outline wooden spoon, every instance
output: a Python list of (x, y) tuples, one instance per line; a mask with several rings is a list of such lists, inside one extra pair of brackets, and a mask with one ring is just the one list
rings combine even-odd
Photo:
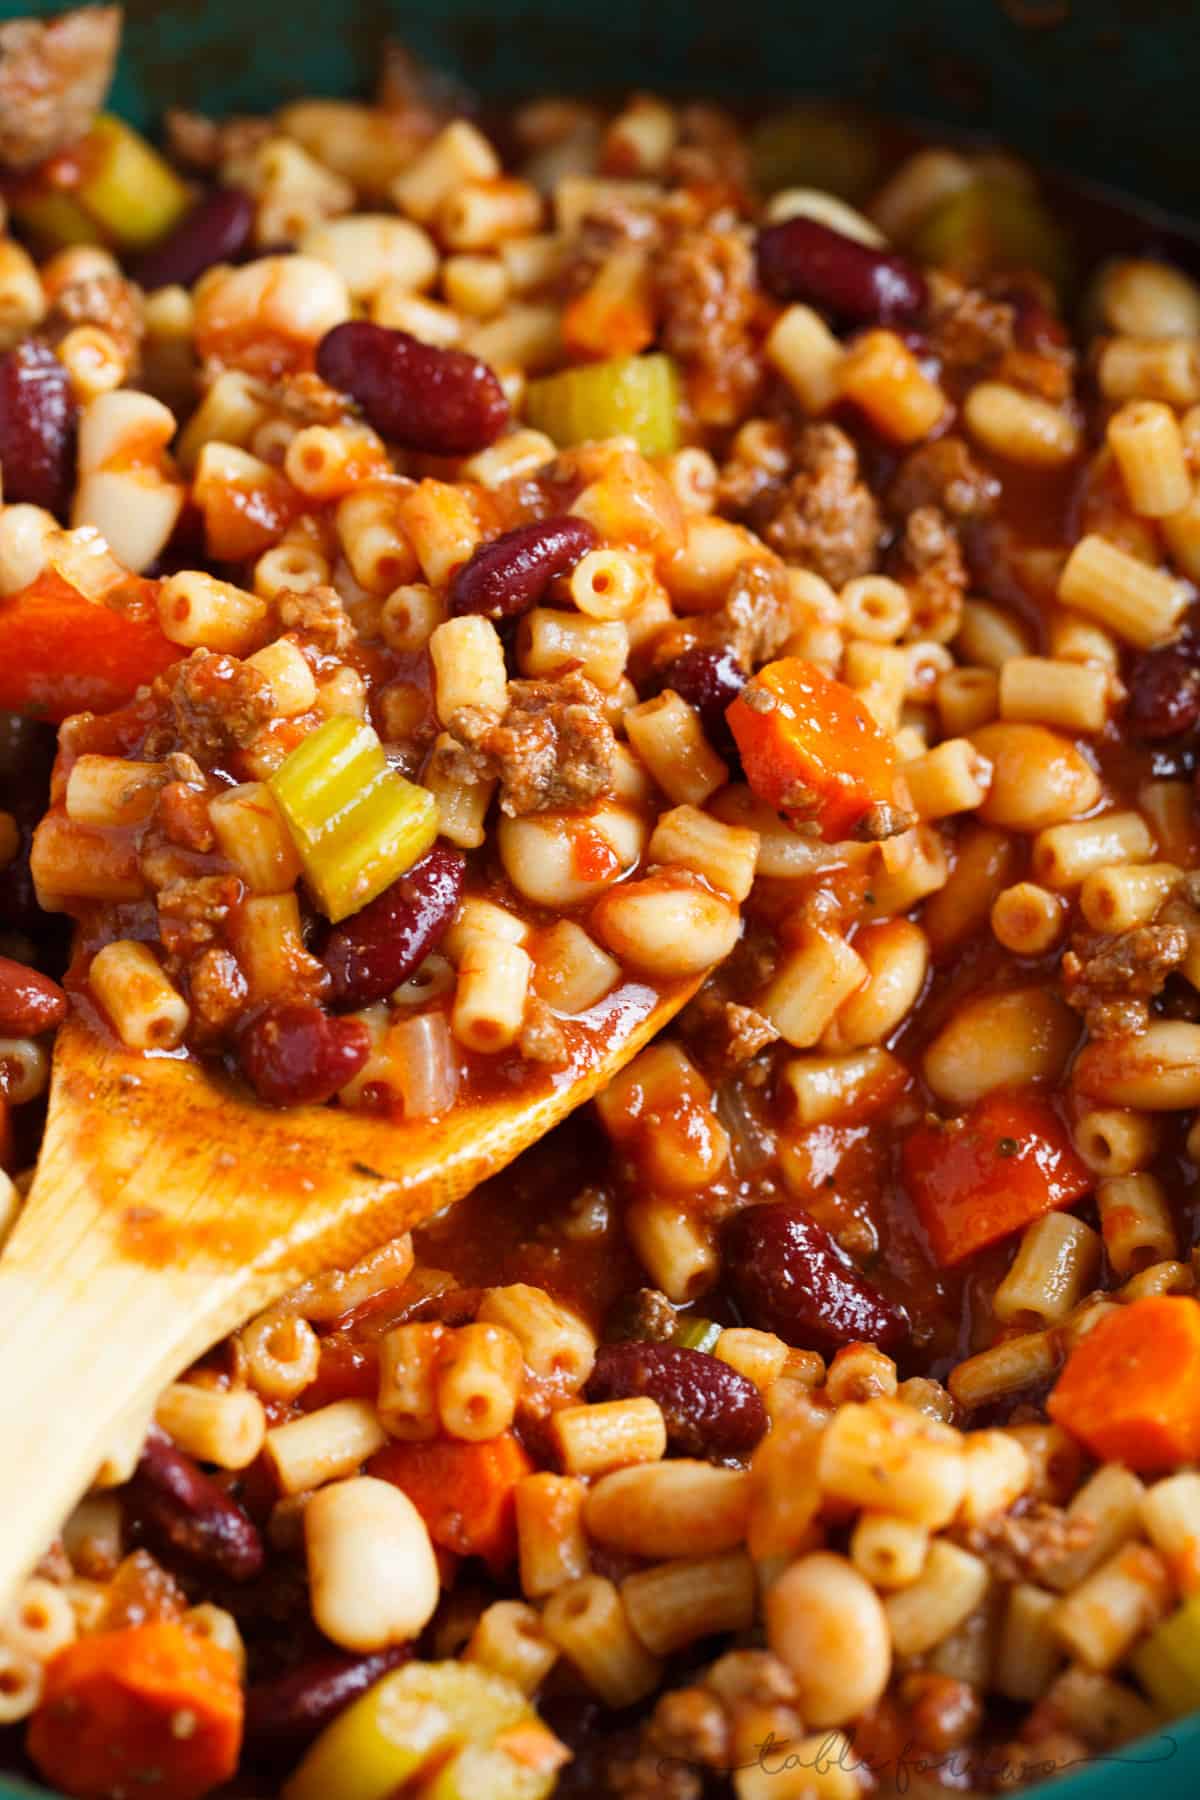
[(93, 1478), (124, 1421), (144, 1419), (161, 1389), (217, 1341), (318, 1268), (348, 1263), (464, 1195), (595, 1093), (667, 1023), (700, 985), (697, 977), (662, 993), (631, 982), (565, 1026), (572, 1056), (565, 1069), (543, 1070), (515, 1091), (461, 1104), (441, 1120), (396, 1123), (327, 1106), (271, 1110), (210, 1068), (172, 1056), (142, 1057), (113, 1046), (76, 1015), (63, 1026), (57, 1040), (48, 1122), (33, 1187), (0, 1263), (0, 1603), (45, 1549)]

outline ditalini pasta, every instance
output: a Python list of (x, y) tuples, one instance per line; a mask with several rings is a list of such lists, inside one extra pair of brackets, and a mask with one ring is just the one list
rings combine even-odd
[(145, 1058), (199, 1059), (249, 1106), (362, 1111), (433, 1139), (483, 1099), (557, 1096), (659, 998), (682, 1007), (585, 1108), (451, 1211), (299, 1286), (129, 1409), (80, 1503), (0, 1610), (0, 1754), (71, 1800), (254, 1793), (289, 1800), (540, 1800), (554, 1792), (651, 1800), (891, 1800), (918, 1766), (973, 1794), (1043, 1780), (1200, 1707), (1200, 813), (1200, 659), (1192, 606), (1200, 571), (1200, 285), (1142, 248), (1158, 228), (1049, 200), (1025, 164), (805, 100), (757, 118), (652, 93), (641, 67), (615, 102), (556, 93), (492, 114), (390, 44), (372, 99), (297, 97), (261, 117), (169, 113), (159, 147), (102, 108), (120, 27), (114, 7), (0, 26), (0, 1241), (17, 1257), (58, 1029), (73, 1011), (136, 1083)]

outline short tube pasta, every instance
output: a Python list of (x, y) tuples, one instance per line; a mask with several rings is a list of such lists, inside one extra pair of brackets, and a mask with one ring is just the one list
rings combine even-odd
[(1162, 1184), (1151, 1173), (1139, 1172), (1107, 1177), (1098, 1183), (1096, 1194), (1105, 1251), (1116, 1273), (1123, 1276), (1136, 1274), (1154, 1264), (1175, 1258), (1178, 1252), (1178, 1238)]
[(448, 1335), (439, 1358), (435, 1375), (437, 1411), (444, 1429), (453, 1437), (474, 1441), (496, 1437), (511, 1425), (522, 1382), (523, 1362), (520, 1343), (506, 1327), (481, 1321), (460, 1327)]
[(618, 1589), (611, 1581), (596, 1575), (587, 1575), (558, 1589), (550, 1598), (542, 1615), (543, 1627), (551, 1642), (575, 1667), (587, 1686), (611, 1707), (629, 1706), (657, 1687), (661, 1668), (634, 1632)]
[(1109, 421), (1107, 437), (1134, 511), (1141, 516), (1159, 518), (1180, 512), (1192, 498), (1192, 483), (1178, 421), (1172, 410), (1161, 402), (1133, 401), (1121, 407)]
[(134, 1049), (175, 1049), (182, 1040), (190, 1017), (190, 1009), (146, 945), (128, 940), (120, 940), (106, 945), (93, 959), (88, 973), (89, 986), (111, 1020), (122, 1042)]
[(634, 1463), (656, 1461), (666, 1453), (666, 1432), (660, 1407), (648, 1396), (589, 1405), (562, 1408), (554, 1414), (552, 1429), (566, 1473), (579, 1476), (596, 1475)]
[(1100, 1240), (1090, 1227), (1066, 1213), (1051, 1212), (1027, 1227), (1012, 1265), (992, 1298), (995, 1317), (1011, 1326), (1037, 1330), (1063, 1321), (1094, 1282), (1100, 1263)]
[(387, 1442), (387, 1436), (373, 1407), (363, 1400), (338, 1401), (267, 1431), (264, 1448), (267, 1460), (284, 1495), (292, 1495), (354, 1473), (366, 1459)]
[(178, 1381), (166, 1389), (159, 1399), (155, 1415), (156, 1421), (181, 1448), (197, 1459), (227, 1469), (241, 1469), (253, 1462), (263, 1445), (266, 1431), (266, 1415), (259, 1396), (247, 1390), (216, 1388)]

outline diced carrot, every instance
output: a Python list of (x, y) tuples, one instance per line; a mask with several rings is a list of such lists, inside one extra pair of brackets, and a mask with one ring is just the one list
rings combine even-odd
[(104, 712), (127, 703), (137, 688), (179, 659), (183, 652), (162, 634), (153, 603), (154, 584), (132, 580), (101, 601), (90, 601), (56, 573), (45, 572), (26, 588), (0, 602), (0, 638), (5, 652), (0, 660), (0, 709), (28, 714), (59, 722), (70, 714), (85, 710)]
[(752, 790), (794, 823), (816, 825), (825, 841), (844, 840), (874, 804), (893, 804), (896, 769), (895, 750), (856, 693), (812, 663), (789, 656), (761, 668), (726, 712)]
[(1070, 1206), (1090, 1189), (1094, 1180), (1072, 1147), (1068, 1134), (1048, 1103), (1030, 1094), (997, 1092), (983, 1097), (966, 1115), (943, 1126), (922, 1126), (910, 1133), (904, 1144), (903, 1161), (906, 1183), (920, 1220), (942, 1265), (948, 1266), (1017, 1231), (1051, 1210)]
[(1100, 1460), (1121, 1462), (1140, 1472), (1161, 1472), (1200, 1460), (1200, 1303), (1190, 1296), (1158, 1295), (1137, 1300), (1106, 1316), (1075, 1345), (1046, 1406), (1051, 1418), (1077, 1438)]
[(516, 1548), (513, 1488), (534, 1467), (517, 1438), (509, 1431), (487, 1441), (473, 1442), (442, 1438), (426, 1442), (395, 1443), (378, 1452), (368, 1465), (368, 1472), (403, 1489), (424, 1519), (435, 1546), (463, 1556), (482, 1556), (496, 1572), (511, 1562)]
[(59, 1652), (47, 1666), (42, 1698), (29, 1724), (28, 1751), (44, 1778), (79, 1800), (113, 1800), (113, 1796), (154, 1791), (171, 1800), (194, 1800), (229, 1779), (236, 1769), (242, 1736), (243, 1698), (233, 1653), (173, 1622), (158, 1622), (83, 1637)]
[(563, 312), (562, 331), (565, 348), (574, 355), (613, 358), (637, 354), (653, 343), (656, 331), (652, 281), (647, 257), (637, 246), (612, 254), (591, 283), (571, 300)]

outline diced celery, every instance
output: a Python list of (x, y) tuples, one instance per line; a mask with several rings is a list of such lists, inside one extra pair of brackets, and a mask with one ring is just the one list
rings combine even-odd
[(426, 853), (438, 833), (438, 810), (431, 792), (405, 780), (389, 767), (381, 743), (371, 727), (347, 715), (338, 715), (316, 728), (281, 764), (268, 783), (297, 847), (306, 879), (322, 909), (334, 923), (365, 906)]
[(138, 250), (166, 235), (192, 204), (192, 193), (163, 157), (137, 133), (116, 117), (100, 114), (75, 154), (80, 176), (73, 185), (61, 187), (40, 184), (36, 178), (14, 191), (11, 211), (23, 227), (48, 248), (103, 241), (120, 250)]
[(40, 244), (48, 248), (62, 248), (74, 245), (96, 243), (103, 237), (100, 229), (79, 204), (72, 191), (50, 188), (38, 188), (32, 185), (15, 193), (10, 204), (14, 219)]
[(526, 421), (563, 447), (623, 435), (633, 436), (643, 454), (652, 457), (671, 453), (678, 445), (679, 386), (676, 365), (670, 356), (659, 353), (627, 357), (572, 368), (528, 384), (525, 399)]
[(82, 206), (112, 243), (123, 249), (140, 249), (165, 235), (191, 205), (192, 197), (187, 187), (161, 155), (125, 123), (109, 115), (100, 115), (95, 121), (81, 157), (84, 175), (74, 192)]
[(972, 281), (994, 271), (1032, 269), (1048, 278), (1061, 296), (1069, 288), (1073, 263), (1063, 230), (1030, 187), (992, 177), (979, 180), (949, 197), (920, 222), (908, 246), (922, 262), (951, 269)]
[(1200, 1708), (1200, 1593), (1192, 1596), (1158, 1626), (1134, 1651), (1131, 1659), (1134, 1670), (1152, 1701), (1169, 1717), (1179, 1717)]
[(562, 1759), (561, 1747), (536, 1716), (524, 1694), (512, 1683), (471, 1663), (412, 1663), (384, 1678), (337, 1717), (315, 1741), (283, 1789), (284, 1800), (384, 1800), (400, 1791), (427, 1800), (543, 1800), (553, 1787), (555, 1770)]
[(708, 1318), (696, 1317), (683, 1320), (673, 1333), (673, 1342), (679, 1346), (711, 1353), (714, 1349), (721, 1335), (722, 1327)]
[(847, 108), (816, 102), (765, 117), (750, 133), (751, 168), (758, 187), (768, 194), (793, 186), (814, 187), (852, 202), (861, 201), (877, 183), (881, 172), (881, 155), (877, 132), (870, 122)]

